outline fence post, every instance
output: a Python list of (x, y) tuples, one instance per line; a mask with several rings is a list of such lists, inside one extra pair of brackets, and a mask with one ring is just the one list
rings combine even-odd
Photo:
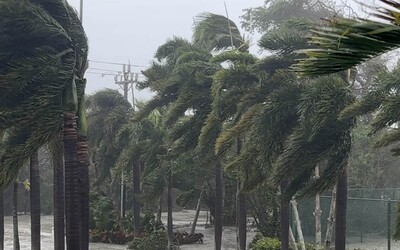
[[(360, 224), (360, 243), (363, 243), (363, 218), (364, 206), (364, 202), (362, 199), (360, 203), (361, 204), (361, 208), (360, 215), (361, 213)], [(363, 196), (363, 191), (364, 190), (360, 189), (361, 197), (361, 199), (365, 198)]]
[(388, 204), (387, 211), (388, 215), (387, 218), (388, 219), (387, 226), (388, 226), (387, 230), (388, 244), (387, 249), (390, 250), (391, 250), (391, 213), (392, 215), (391, 209), (392, 205), (391, 207), (391, 200), (392, 199), (388, 198)]

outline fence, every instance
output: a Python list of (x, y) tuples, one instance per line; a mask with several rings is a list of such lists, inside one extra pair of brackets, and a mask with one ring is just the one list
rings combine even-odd
[[(348, 194), (347, 217), (347, 230), (346, 235), (347, 237), (348, 249), (386, 249), (391, 250), (396, 249), (400, 249), (400, 244), (393, 241), (392, 236), (394, 232), (395, 219), (396, 219), (397, 204), (400, 199), (400, 189), (349, 189)], [(315, 240), (315, 218), (313, 213), (315, 208), (315, 199), (305, 199), (298, 202), (298, 208), (304, 236), (307, 242), (313, 243)], [(320, 201), (322, 213), (321, 217), (322, 235), (322, 241), (324, 241), (328, 215), (330, 210), (331, 198), (331, 193), (327, 192), (321, 195)], [(295, 231), (294, 221), (292, 217), (291, 221), (293, 230)]]

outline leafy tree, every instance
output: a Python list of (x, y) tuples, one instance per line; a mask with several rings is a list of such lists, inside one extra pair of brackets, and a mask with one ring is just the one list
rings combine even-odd
[[(80, 243), (79, 218), (78, 169), (76, 159), (77, 148), (76, 119), (78, 95), (76, 89), (80, 90), (84, 89), (83, 73), (86, 67), (87, 47), (86, 38), (75, 11), (64, 1), (37, 1), (33, 3), (28, 1), (4, 1), (0, 3), (3, 18), (0, 23), (1, 34), (8, 39), (2, 39), (0, 46), (0, 60), (2, 80), (0, 84), (1, 94), (1, 103), (0, 128), (10, 128), (10, 135), (6, 141), (6, 150), (2, 156), (1, 183), (3, 187), (14, 180), (24, 161), (60, 131), (62, 123), (59, 116), (64, 115), (64, 137), (66, 185), (67, 249), (77, 249)], [(81, 231), (83, 240), (86, 234)]]
[[(193, 149), (198, 145), (198, 137), (210, 110), (212, 77), (214, 70), (220, 66), (215, 63), (211, 63), (210, 60), (212, 51), (230, 47), (233, 44), (242, 44), (243, 39), (234, 23), (222, 16), (211, 14), (204, 14), (196, 25), (193, 37), (193, 44), (183, 39), (175, 38), (168, 41), (157, 50), (156, 55), (157, 62), (154, 63), (152, 67), (144, 72), (148, 79), (143, 83), (142, 87), (149, 87), (157, 91), (156, 97), (146, 105), (146, 107), (138, 114), (139, 119), (155, 108), (167, 105), (170, 106), (165, 122), (167, 126), (174, 125), (172, 136), (172, 140), (177, 141), (176, 147), (173, 151)], [(216, 174), (215, 225), (215, 239), (217, 249), (221, 249), (222, 225), (223, 194), (222, 185), (222, 168), (219, 159), (214, 159), (210, 162), (214, 162)], [(193, 114), (187, 119), (181, 119), (189, 109)], [(229, 30), (231, 31), (233, 42), (231, 39)]]
[[(311, 42), (321, 48), (302, 51), (309, 57), (301, 62), (294, 68), (300, 73), (310, 75), (318, 75), (332, 73), (351, 68), (363, 62), (381, 54), (392, 50), (399, 47), (397, 39), (399, 31), (398, 24), (398, 15), (400, 12), (400, 6), (397, 1), (387, 0), (382, 0), (384, 7), (372, 7), (371, 13), (380, 20), (375, 21), (339, 18), (327, 20), (329, 27), (314, 27), (312, 33)], [(363, 100), (349, 107), (342, 115), (343, 119), (367, 113), (371, 111), (379, 109), (379, 113), (373, 123), (373, 128), (372, 132), (376, 132), (397, 122), (396, 114), (397, 100), (396, 92), (392, 92), (392, 87), (396, 88), (396, 83), (397, 79), (394, 73), (391, 77), (387, 78), (396, 81), (386, 82), (378, 85), (376, 90), (372, 91), (365, 96)], [(379, 145), (388, 145), (397, 141), (396, 132), (388, 132)], [(396, 238), (400, 238), (400, 220), (398, 220)]]

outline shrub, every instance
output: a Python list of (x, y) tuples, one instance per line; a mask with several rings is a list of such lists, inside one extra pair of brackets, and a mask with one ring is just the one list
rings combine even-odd
[(264, 237), (262, 237), (254, 242), (250, 248), (250, 249), (255, 250), (280, 250), (280, 240), (276, 238)]
[(167, 235), (166, 236), (166, 231), (162, 230), (158, 230), (160, 231), (155, 231), (150, 234), (147, 235), (139, 238), (135, 238), (130, 242), (128, 247), (129, 249), (138, 250), (165, 250), (168, 244)]
[[(280, 246), (281, 242), (278, 238), (265, 237), (261, 234), (259, 233), (254, 236), (254, 237), (252, 241), (251, 241), (249, 245), (249, 249), (254, 250), (280, 250)], [(315, 249), (314, 245), (310, 244), (306, 244), (306, 249), (309, 250), (313, 250)], [(300, 244), (297, 244), (299, 250), (301, 248)], [(293, 249), (291, 246), (289, 249)]]

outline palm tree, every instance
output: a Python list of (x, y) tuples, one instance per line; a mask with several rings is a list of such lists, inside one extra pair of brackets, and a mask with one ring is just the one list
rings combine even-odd
[[(313, 27), (311, 31), (313, 34), (310, 42), (320, 48), (305, 50), (303, 51), (308, 57), (293, 68), (301, 74), (310, 75), (319, 75), (333, 73), (349, 69), (371, 58), (399, 47), (399, 43), (397, 39), (400, 34), (400, 30), (398, 24), (398, 16), (400, 12), (400, 5), (397, 1), (391, 0), (380, 0), (383, 6), (371, 7), (371, 12), (379, 21), (362, 20), (339, 18), (327, 20), (327, 27)], [(396, 98), (392, 96), (389, 84), (380, 84), (377, 89), (366, 95), (365, 99), (351, 106), (345, 110), (342, 119), (350, 118), (376, 110), (382, 103), (382, 108), (378, 118), (374, 122), (374, 128), (372, 132), (376, 132), (387, 126), (396, 122), (396, 113), (393, 108), (397, 107)], [(379, 145), (387, 145), (398, 140), (393, 132), (386, 135), (384, 141)], [(342, 236), (334, 243), (338, 250), (344, 247), (345, 243)], [(345, 234), (345, 224), (340, 225), (336, 225), (336, 233)], [(339, 191), (344, 189), (346, 172), (344, 171), (342, 181), (344, 182), (338, 186), (338, 201), (340, 196)], [(395, 237), (400, 239), (400, 220), (398, 218)], [(346, 212), (344, 207), (342, 212)]]
[(38, 152), (36, 152), (30, 156), (30, 195), (31, 229), (31, 249), (40, 250), (40, 219), (41, 214), (40, 203), (40, 186), (39, 163), (39, 157)]
[[(76, 117), (78, 96), (76, 90), (82, 83), (79, 78), (82, 74), (82, 64), (86, 63), (87, 49), (87, 42), (82, 28), (79, 23), (77, 15), (65, 1), (42, 1), (38, 0), (33, 3), (26, 1), (13, 2), (7, 0), (0, 3), (3, 18), (0, 23), (1, 34), (10, 34), (9, 39), (3, 40), (0, 46), (2, 57), (0, 64), (2, 65), (1, 98), (0, 128), (13, 128), (6, 142), (8, 146), (1, 160), (2, 165), (0, 185), (4, 186), (13, 180), (26, 159), (57, 134), (61, 126), (59, 117), (63, 113), (64, 121), (64, 135), (66, 191), (67, 245), (69, 249), (77, 249), (79, 244), (79, 222), (78, 171), (76, 159), (77, 147)], [(24, 37), (14, 35), (24, 33)], [(11, 81), (19, 84), (9, 85)]]
[(3, 192), (1, 192), (0, 197), (0, 250), (4, 250), (4, 196)]
[[(88, 129), (87, 133), (89, 138), (88, 145), (91, 159), (94, 164), (96, 173), (93, 182), (93, 187), (99, 192), (103, 192), (114, 199), (114, 203), (118, 205), (118, 197), (115, 195), (117, 187), (112, 174), (114, 167), (123, 148), (116, 139), (120, 130), (127, 124), (133, 111), (131, 104), (116, 90), (107, 89), (97, 92), (87, 98), (86, 105), (88, 116)], [(105, 181), (109, 182), (111, 187), (103, 185)], [(116, 212), (118, 215), (118, 208), (115, 207)]]
[(49, 143), (49, 150), (51, 154), (52, 163), (53, 167), (53, 200), (54, 208), (53, 212), (54, 220), (54, 249), (61, 250), (65, 250), (65, 233), (64, 200), (64, 180), (63, 157), (63, 152), (62, 135), (60, 130), (59, 135), (52, 139)]
[(19, 250), (20, 248), (19, 234), (18, 225), (18, 188), (19, 184), (18, 181), (14, 181), (13, 188), (13, 249), (15, 250)]
[[(166, 151), (166, 139), (165, 131), (160, 127), (161, 119), (161, 114), (157, 111), (153, 111), (147, 118), (140, 121), (132, 121), (126, 124), (119, 132), (117, 139), (118, 144), (122, 145), (122, 150), (115, 165), (120, 171), (126, 169), (130, 166), (132, 167), (134, 199), (133, 209), (134, 215), (134, 231), (136, 237), (139, 237), (141, 233), (141, 224), (140, 213), (142, 204), (142, 182), (147, 180), (146, 176), (150, 179), (154, 178), (161, 183), (164, 183), (162, 176), (166, 173), (160, 170), (165, 169), (163, 161), (157, 159), (161, 156), (165, 155)], [(158, 198), (162, 193), (163, 189), (161, 187), (161, 192), (159, 189), (153, 190), (152, 194), (156, 196), (152, 198)], [(142, 175), (146, 179), (142, 181)], [(161, 185), (155, 185), (159, 187)]]
[[(151, 101), (146, 106), (139, 114), (138, 117), (144, 117), (149, 111), (161, 106), (169, 104), (171, 108), (169, 109), (166, 120), (167, 126), (174, 125), (173, 140), (179, 140), (177, 147), (177, 151), (191, 149), (197, 147), (199, 134), (210, 109), (211, 99), (211, 77), (215, 71), (219, 66), (215, 63), (210, 63), (209, 59), (213, 56), (209, 53), (233, 46), (244, 47), (243, 40), (235, 24), (223, 16), (207, 13), (200, 16), (195, 28), (193, 36), (193, 43), (179, 38), (171, 39), (157, 50), (156, 57), (158, 61), (154, 63), (152, 67), (144, 72), (148, 79), (144, 82), (142, 87), (150, 87), (158, 92), (157, 96)], [(221, 249), (223, 199), (222, 166), (219, 159), (214, 157), (216, 190), (215, 209), (215, 235), (216, 249)], [(194, 115), (183, 121), (179, 118), (184, 117), (187, 110), (192, 110)], [(193, 82), (198, 82), (194, 86)]]
[[(2, 191), (0, 195), (0, 250), (4, 250), (4, 192)], [(0, 154), (1, 156), (3, 149), (4, 151), (3, 144), (3, 138), (4, 132), (0, 130)]]

